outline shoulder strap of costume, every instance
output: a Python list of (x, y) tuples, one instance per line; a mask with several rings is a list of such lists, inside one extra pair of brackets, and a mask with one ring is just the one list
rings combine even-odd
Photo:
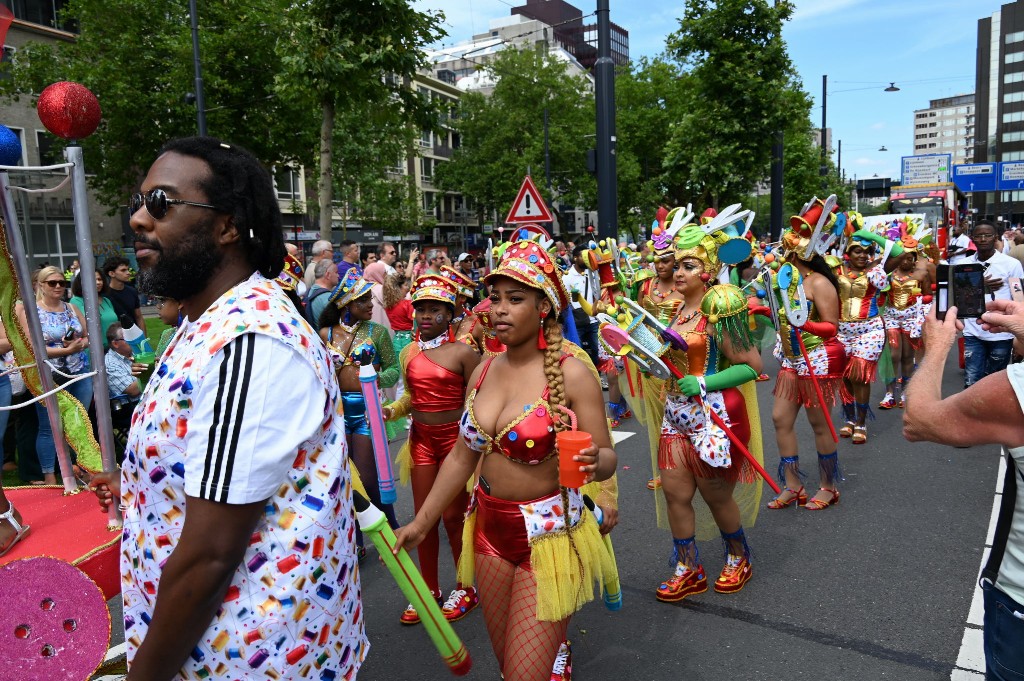
[(477, 381), (474, 387), (474, 390), (478, 390), (480, 387), (485, 377), (494, 358), (495, 357), (490, 357), (485, 364)]
[(1002, 492), (1002, 499), (996, 526), (993, 543), (988, 560), (982, 572), (981, 578), (995, 583), (1005, 550), (1016, 505), (1017, 485), (1016, 477), (1019, 472), (1014, 457), (1005, 449), (1004, 454), (1006, 458), (1006, 469)]

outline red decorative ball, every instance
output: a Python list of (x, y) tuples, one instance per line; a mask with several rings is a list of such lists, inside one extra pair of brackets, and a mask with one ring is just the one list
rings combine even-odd
[(701, 281), (705, 283), (709, 282), (711, 278), (710, 274), (706, 273), (702, 273), (700, 276)]
[(587, 228), (587, 232), (592, 233), (593, 233), (595, 229), (593, 225), (589, 225)]
[(92, 134), (99, 125), (101, 118), (101, 110), (98, 100), (90, 90), (78, 83), (62, 81), (50, 85), (43, 90), (37, 104), (38, 115), (44, 126), (54, 135), (67, 140), (81, 140)]

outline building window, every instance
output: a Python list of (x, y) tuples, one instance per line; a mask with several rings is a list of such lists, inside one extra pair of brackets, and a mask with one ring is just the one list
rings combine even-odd
[(1003, 103), (1009, 103), (1020, 102), (1024, 101), (1024, 91), (1019, 92), (1005, 93), (1003, 97)]
[(299, 170), (288, 166), (283, 166), (275, 169), (274, 177), (274, 181), (278, 199), (284, 201), (294, 201), (301, 200), (301, 180)]
[(431, 182), (434, 168), (435, 169), (434, 160), (430, 158), (420, 157), (421, 171), (421, 178), (423, 182)]
[(916, 113), (915, 118), (918, 119), (927, 118), (927, 112), (920, 112)]
[(67, 5), (67, 0), (7, 0), (2, 3), (12, 11), (16, 19), (35, 24), (70, 32), (78, 32), (77, 24), (73, 22), (61, 21), (60, 15)]
[(1019, 32), (1010, 33), (1005, 36), (1005, 44), (1009, 44), (1024, 41), (1024, 31)]
[(40, 166), (56, 165), (65, 162), (61, 152), (57, 147), (57, 138), (48, 132), (36, 130), (36, 139)]
[(1001, 141), (1005, 143), (1008, 142), (1015, 142), (1024, 141), (1024, 131), (1013, 132), (1003, 133), (1001, 137)]
[(1004, 58), (1004, 64), (1010, 64), (1019, 62), (1024, 61), (1024, 51), (1020, 52), (1007, 53)]

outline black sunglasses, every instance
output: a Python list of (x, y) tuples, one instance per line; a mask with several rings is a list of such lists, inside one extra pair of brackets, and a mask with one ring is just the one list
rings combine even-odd
[(66, 289), (67, 285), (66, 281), (56, 280), (49, 280), (42, 282), (51, 288), (64, 287)]
[(144, 204), (149, 214), (155, 219), (161, 219), (166, 215), (170, 204), (181, 204), (220, 210), (215, 206), (210, 204), (169, 198), (164, 190), (156, 188), (144, 194), (136, 192), (132, 194), (129, 203), (130, 216), (136, 214)]

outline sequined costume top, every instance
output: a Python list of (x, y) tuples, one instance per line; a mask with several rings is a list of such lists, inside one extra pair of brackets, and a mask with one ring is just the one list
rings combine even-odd
[(882, 268), (877, 266), (858, 274), (851, 271), (842, 264), (836, 271), (839, 284), (840, 306), (840, 322), (847, 322), (864, 321), (879, 316), (878, 300), (883, 292), (888, 288), (888, 277)]
[(663, 324), (671, 323), (683, 301), (677, 298), (662, 300), (654, 293), (658, 281), (657, 277), (642, 281), (640, 288), (639, 303), (643, 309), (653, 315)]
[[(716, 373), (720, 356), (716, 342), (707, 332), (707, 318), (701, 314), (696, 328), (681, 333), (688, 346), (684, 353), (673, 347), (667, 353), (666, 360), (672, 362), (680, 370), (683, 375), (706, 376)], [(668, 380), (666, 384), (668, 394), (680, 394), (680, 390), (675, 380)]]
[(335, 343), (333, 326), (329, 331), (327, 345), (336, 369), (354, 365), (355, 359), (365, 345), (372, 345), (380, 368), (378, 372), (378, 385), (383, 388), (394, 386), (401, 374), (397, 356), (395, 354), (389, 333), (385, 327), (370, 321), (361, 321), (356, 323), (349, 342), (342, 341), (340, 346)]
[(890, 278), (889, 304), (894, 308), (900, 310), (904, 310), (914, 305), (919, 298), (922, 292), (920, 286), (920, 282), (912, 274), (902, 277), (895, 271)]
[[(490, 358), (485, 364), (476, 384), (467, 396), (464, 413), (460, 422), (460, 432), (470, 450), (487, 453), (494, 451), (517, 463), (535, 465), (544, 462), (556, 455), (554, 423), (550, 413), (551, 407), (548, 401), (549, 391), (546, 387), (539, 399), (524, 408), (521, 413), (492, 437), (479, 426), (475, 416), (475, 398), (494, 358)], [(562, 354), (562, 363), (570, 355)]]

